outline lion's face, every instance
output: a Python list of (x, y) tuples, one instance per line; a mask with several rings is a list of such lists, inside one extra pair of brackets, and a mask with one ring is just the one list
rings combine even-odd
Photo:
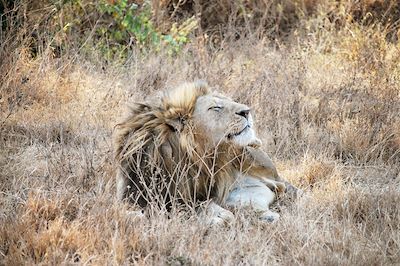
[(232, 144), (239, 147), (252, 146), (258, 146), (262, 143), (257, 137), (253, 127), (253, 121), (249, 106), (235, 102), (230, 99), (220, 95), (214, 94), (209, 94), (207, 95), (201, 96), (197, 99), (193, 114), (193, 122), (196, 130), (206, 134), (201, 135), (208, 137), (207, 142), (214, 146), (224, 143)]

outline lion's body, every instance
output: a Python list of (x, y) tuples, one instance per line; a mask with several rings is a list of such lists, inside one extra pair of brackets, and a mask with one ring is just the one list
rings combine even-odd
[[(131, 112), (125, 121), (117, 125), (115, 137), (115, 153), (118, 164), (117, 183), (117, 193), (120, 200), (128, 198), (142, 206), (146, 206), (150, 202), (156, 202), (167, 206), (173, 204), (175, 200), (192, 205), (211, 199), (216, 203), (224, 205), (239, 176), (247, 175), (262, 181), (269, 188), (281, 190), (285, 187), (267, 155), (256, 147), (259, 142), (252, 130), (245, 128), (230, 134), (223, 133), (222, 137), (216, 137), (220, 123), (232, 126), (232, 118), (224, 114), (211, 113), (208, 115), (218, 117), (221, 121), (213, 121), (214, 125), (210, 126), (204, 110), (209, 110), (214, 107), (202, 106), (214, 101), (223, 102), (225, 110), (244, 107), (222, 96), (212, 94), (208, 86), (202, 83), (188, 83), (174, 90), (163, 98), (161, 104), (136, 104), (131, 108)], [(227, 135), (226, 139), (233, 139), (238, 143), (246, 144), (234, 145), (228, 141), (220, 141)], [(235, 117), (235, 126), (244, 119)], [(246, 116), (246, 123), (251, 122), (251, 117)], [(227, 131), (227, 125), (223, 130)]]

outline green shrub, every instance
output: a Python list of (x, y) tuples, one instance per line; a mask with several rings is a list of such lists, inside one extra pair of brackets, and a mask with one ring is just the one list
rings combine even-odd
[(149, 3), (145, 1), (141, 7), (127, 0), (119, 0), (111, 3), (103, 0), (98, 7), (100, 13), (106, 17), (105, 21), (112, 21), (112, 23), (104, 24), (99, 27), (98, 32), (101, 38), (102, 49), (108, 57), (117, 54), (121, 56), (126, 55), (126, 48), (133, 45), (139, 47), (142, 51), (146, 51), (150, 49), (158, 51), (163, 48), (167, 50), (169, 54), (173, 54), (179, 52), (183, 46), (189, 41), (188, 35), (197, 27), (197, 21), (192, 17), (187, 19), (179, 26), (175, 22), (167, 34), (161, 33), (153, 24), (151, 18), (151, 7)]

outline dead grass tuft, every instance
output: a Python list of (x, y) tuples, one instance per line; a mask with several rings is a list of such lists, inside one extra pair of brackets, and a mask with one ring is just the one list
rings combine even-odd
[(307, 165), (302, 177), (302, 179), (306, 184), (308, 186), (313, 187), (319, 183), (323, 182), (332, 178), (334, 167), (333, 165), (322, 161), (315, 160), (311, 160), (306, 162)]

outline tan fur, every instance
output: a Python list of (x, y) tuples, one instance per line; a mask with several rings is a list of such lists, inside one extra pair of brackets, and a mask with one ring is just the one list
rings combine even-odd
[[(197, 99), (211, 95), (215, 95), (205, 83), (187, 83), (167, 93), (159, 104), (145, 103), (137, 103), (132, 106), (129, 116), (121, 123), (116, 126), (114, 143), (116, 160), (118, 165), (117, 178), (117, 193), (120, 200), (128, 198), (144, 206), (151, 202), (170, 205), (177, 201), (193, 205), (209, 199), (213, 199), (220, 204), (224, 202), (234, 182), (237, 172), (245, 172), (266, 181), (267, 186), (280, 190), (285, 188), (268, 156), (257, 148), (249, 147), (239, 147), (226, 143), (210, 144), (210, 133), (204, 130), (205, 126), (201, 119), (194, 119), (195, 109), (199, 107)], [(224, 100), (229, 105), (239, 108), (243, 106), (221, 96), (215, 96)], [(224, 115), (221, 119), (230, 120), (230, 116)]]

